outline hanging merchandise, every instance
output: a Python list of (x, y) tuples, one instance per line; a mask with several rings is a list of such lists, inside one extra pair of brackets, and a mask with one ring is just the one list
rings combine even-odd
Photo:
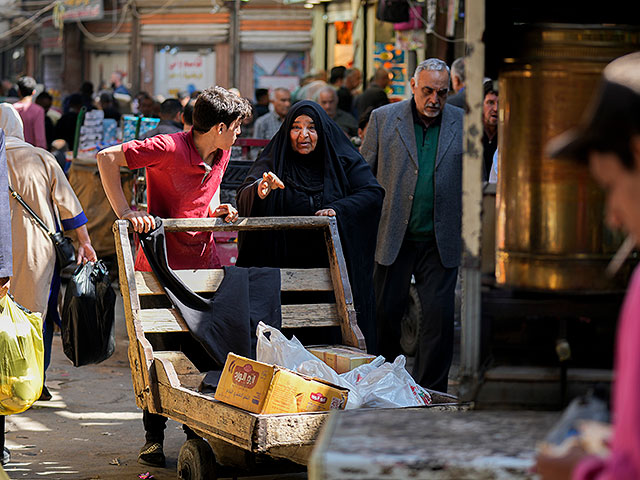
[(102, 261), (87, 263), (78, 267), (70, 281), (65, 294), (62, 316), (62, 338), (64, 354), (73, 362), (75, 367), (101, 362), (110, 357), (115, 349), (115, 293), (111, 285), (107, 268)]
[(44, 350), (42, 332), (42, 316), (38, 313), (32, 313), (18, 305), (9, 295), (5, 295), (0, 301), (0, 359), (0, 415), (8, 415), (22, 412), (28, 409), (40, 396), (43, 384), (44, 366)]

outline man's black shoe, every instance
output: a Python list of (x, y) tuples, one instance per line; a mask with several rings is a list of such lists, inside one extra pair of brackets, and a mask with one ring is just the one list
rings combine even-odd
[(147, 442), (142, 448), (139, 454), (138, 459), (138, 463), (149, 466), (158, 467), (164, 467), (166, 462), (165, 456), (163, 450), (162, 444), (157, 442)]

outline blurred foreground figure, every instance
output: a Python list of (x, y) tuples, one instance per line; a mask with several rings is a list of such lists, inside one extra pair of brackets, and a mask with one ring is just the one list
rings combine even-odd
[[(623, 230), (637, 242), (640, 238), (640, 130), (640, 52), (618, 58), (605, 68), (599, 92), (579, 127), (564, 134), (553, 141), (549, 148), (552, 156), (569, 157), (588, 164), (592, 175), (605, 191), (607, 199), (606, 215), (609, 227)], [(610, 479), (623, 480), (640, 478), (640, 410), (637, 405), (640, 392), (640, 270), (636, 268), (629, 286), (619, 320), (615, 359), (615, 381), (613, 395), (613, 435), (610, 454), (606, 458), (590, 456), (582, 449), (580, 441), (563, 456), (539, 455), (537, 468), (543, 479)]]

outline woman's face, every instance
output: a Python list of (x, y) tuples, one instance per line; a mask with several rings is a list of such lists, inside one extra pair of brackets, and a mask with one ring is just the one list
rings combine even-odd
[(315, 124), (312, 118), (306, 115), (299, 115), (294, 121), (291, 127), (290, 132), (291, 145), (294, 151), (300, 154), (310, 154), (316, 147), (318, 138), (316, 130)]

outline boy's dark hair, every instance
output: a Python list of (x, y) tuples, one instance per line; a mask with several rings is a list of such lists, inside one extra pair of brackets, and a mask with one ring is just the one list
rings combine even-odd
[(335, 84), (338, 80), (343, 79), (345, 78), (346, 74), (346, 67), (342, 66), (336, 66), (331, 69), (330, 74), (329, 83), (331, 84)]
[(193, 125), (193, 117), (194, 105), (195, 101), (191, 100), (184, 106), (183, 113), (183, 123), (187, 125)]
[(175, 117), (179, 113), (181, 113), (183, 109), (181, 104), (179, 100), (174, 98), (170, 98), (162, 102), (160, 109), (160, 114), (164, 117), (171, 118)]
[(17, 82), (18, 90), (21, 97), (31, 96), (36, 87), (36, 82), (34, 78), (29, 76), (22, 76)]
[(200, 133), (206, 133), (216, 124), (223, 123), (228, 127), (237, 119), (243, 119), (247, 117), (251, 114), (251, 110), (249, 102), (245, 99), (219, 86), (215, 86), (206, 89), (199, 95), (195, 103), (193, 114), (193, 126), (194, 130)]
[(374, 106), (370, 106), (359, 116), (358, 123), (358, 127), (359, 129), (363, 129), (368, 125), (372, 111), (374, 110)]

